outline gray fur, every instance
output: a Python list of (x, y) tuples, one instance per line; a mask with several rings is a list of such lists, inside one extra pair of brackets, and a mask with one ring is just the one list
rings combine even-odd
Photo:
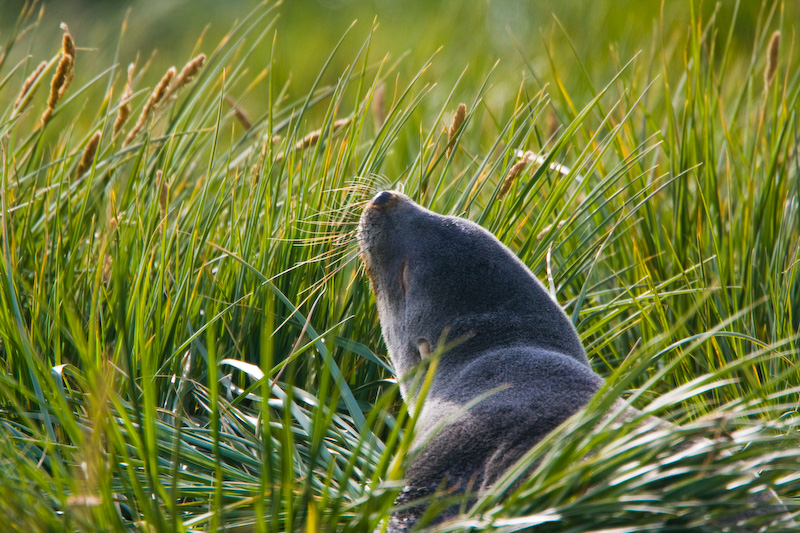
[[(570, 320), (537, 279), (519, 259), (486, 230), (467, 220), (439, 215), (422, 208), (400, 193), (392, 193), (392, 199), (378, 206), (370, 204), (362, 215), (358, 234), (364, 260), (375, 292), (383, 334), (407, 404), (413, 409), (417, 392), (409, 375), (429, 349), (433, 352), (443, 335), (459, 344), (443, 352), (418, 423), (417, 445), (427, 439), (440, 421), (454, 418), (425, 445), (407, 472), (407, 486), (398, 504), (432, 494), (445, 483), (447, 488), (462, 492), (468, 487), (485, 488), (542, 438), (582, 407), (603, 383), (591, 369), (578, 336)], [(389, 531), (403, 531), (413, 523), (423, 509), (414, 508), (393, 517)], [(464, 406), (484, 395), (488, 395), (464, 413)]]
[[(403, 194), (382, 192), (366, 207), (361, 218), (358, 235), (364, 261), (375, 293), (383, 335), (406, 402), (413, 413), (418, 391), (413, 375), (424, 357), (435, 351), (439, 340), (446, 338), (448, 346), (441, 355), (418, 422), (414, 446), (418, 453), (406, 474), (407, 485), (395, 503), (404, 508), (391, 515), (389, 533), (408, 531), (424, 512), (424, 505), (406, 505), (443, 489), (455, 492), (480, 491), (489, 486), (535, 444), (587, 403), (604, 382), (591, 369), (578, 335), (569, 319), (539, 281), (515, 255), (486, 230), (468, 220), (439, 215), (420, 207)], [(455, 515), (456, 507), (436, 517), (434, 523)]]

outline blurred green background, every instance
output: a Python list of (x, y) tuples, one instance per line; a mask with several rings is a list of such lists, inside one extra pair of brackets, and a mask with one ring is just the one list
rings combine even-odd
[[(291, 87), (300, 92), (314, 80), (334, 44), (355, 24), (328, 72), (332, 83), (369, 33), (374, 20), (378, 26), (371, 47), (375, 62), (387, 54), (392, 61), (407, 57), (398, 66), (398, 73), (409, 75), (417, 72), (422, 61), (438, 52), (439, 61), (434, 61), (425, 80), (450, 86), (467, 67), (472, 78), (483, 78), (497, 61), (496, 75), (515, 80), (492, 99), (514, 99), (509, 92), (524, 77), (545, 83), (552, 68), (557, 67), (563, 84), (578, 101), (592, 96), (585, 76), (593, 83), (606, 83), (634, 54), (684, 54), (685, 41), (661, 42), (656, 35), (683, 35), (693, 16), (704, 23), (714, 14), (723, 29), (738, 9), (737, 23), (732, 27), (732, 50), (750, 56), (760, 13), (768, 11), (774, 2), (696, 2), (646, 2), (623, 0), (586, 2), (582, 0), (520, 1), (516, 0), (444, 1), (412, 0), (288, 0), (279, 7), (275, 69), (276, 81), (291, 79)], [(216, 45), (235, 21), (244, 19), (261, 2), (242, 0), (221, 2), (207, 0), (121, 1), (54, 0), (43, 2), (45, 20), (37, 32), (53, 31), (51, 39), (35, 38), (30, 52), (35, 58), (52, 56), (60, 38), (59, 22), (67, 22), (80, 50), (79, 62), (96, 61), (105, 66), (115, 53), (126, 16), (129, 27), (120, 46), (120, 60), (124, 65), (138, 57), (153, 59), (153, 71), (160, 73), (181, 57), (188, 58), (198, 48), (206, 53)], [(7, 36), (26, 3), (16, 0), (0, 2), (0, 30)], [(789, 2), (778, 16), (798, 21), (798, 2)], [(251, 58), (254, 69), (268, 63), (268, 45)], [(550, 49), (561, 64), (550, 65), (545, 50)], [(88, 70), (78, 68), (76, 74), (79, 79)], [(584, 61), (585, 75), (575, 60)], [(473, 94), (474, 87), (464, 88), (465, 94)], [(257, 97), (248, 104), (258, 105)]]

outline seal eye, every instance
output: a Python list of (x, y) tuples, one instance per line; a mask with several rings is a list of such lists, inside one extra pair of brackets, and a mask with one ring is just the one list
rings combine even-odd
[(391, 199), (394, 195), (389, 191), (381, 191), (372, 198), (371, 203), (372, 205), (378, 207), (387, 204)]

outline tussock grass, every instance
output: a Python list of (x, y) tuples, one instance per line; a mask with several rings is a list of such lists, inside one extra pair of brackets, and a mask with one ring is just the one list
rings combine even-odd
[[(342, 42), (359, 41), (351, 31), (318, 62), (316, 81), (300, 88), (279, 83), (272, 60), (257, 66), (247, 60), (257, 51), (275, 50), (277, 6), (264, 5), (235, 27), (214, 50), (202, 42), (180, 73), (130, 67), (80, 60), (66, 28), (61, 49), (45, 62), (4, 49), (0, 66), (0, 146), (2, 157), (2, 257), (0, 265), (0, 517), (18, 531), (162, 531), (369, 531), (386, 516), (400, 487), (415, 417), (403, 408), (382, 348), (374, 303), (356, 256), (355, 227), (361, 207), (377, 188), (402, 186), (411, 197), (438, 212), (468, 216), (500, 236), (548, 285), (575, 322), (596, 370), (609, 380), (603, 395), (537, 447), (490, 492), (464, 504), (464, 515), (437, 530), (676, 531), (707, 524), (749, 506), (748, 496), (772, 487), (792, 514), (799, 509), (797, 332), (800, 328), (800, 228), (797, 119), (800, 73), (788, 34), (790, 4), (764, 8), (749, 58), (733, 47), (736, 17), (727, 25), (692, 12), (685, 25), (658, 38), (687, 44), (635, 57), (597, 90), (581, 57), (573, 57), (593, 95), (581, 105), (564, 82), (563, 49), (547, 49), (537, 59), (521, 54), (530, 74), (516, 79), (465, 70), (452, 86), (433, 86), (426, 58), (406, 58), (419, 72), (406, 78), (375, 49), (370, 31), (339, 70)], [(618, 398), (681, 426), (653, 428), (643, 420), (614, 423), (603, 416)], [(10, 45), (51, 36), (22, 28)], [(488, 96), (510, 87), (512, 99), (497, 108)], [(550, 61), (546, 80), (531, 66), (533, 59)], [(263, 110), (246, 108), (255, 92), (264, 98)], [(48, 99), (35, 89), (52, 78)]]

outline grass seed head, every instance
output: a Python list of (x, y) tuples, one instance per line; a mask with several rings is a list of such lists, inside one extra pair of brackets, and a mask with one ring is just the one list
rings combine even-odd
[(84, 150), (80, 161), (76, 170), (76, 178), (81, 177), (86, 171), (90, 169), (94, 160), (101, 137), (101, 132), (97, 131), (88, 142)]
[(233, 98), (229, 96), (225, 96), (225, 102), (231, 107), (236, 118), (242, 125), (246, 130), (250, 130), (252, 127), (252, 122), (248, 116), (241, 107), (237, 105)]
[(769, 87), (773, 81), (777, 72), (778, 64), (778, 56), (780, 41), (780, 31), (774, 31), (769, 42), (767, 52), (767, 60), (764, 73), (764, 78), (765, 88)]
[(116, 135), (121, 130), (131, 113), (130, 99), (133, 93), (132, 88), (132, 80), (135, 66), (132, 62), (128, 68), (127, 77), (127, 81), (115, 121), (113, 129), (113, 134)]
[(452, 151), (452, 148), (455, 141), (455, 136), (463, 124), (465, 119), (466, 111), (466, 107), (464, 103), (460, 103), (454, 116), (448, 132), (448, 141), (446, 155), (449, 157)]
[(501, 199), (508, 191), (513, 183), (529, 162), (527, 158), (523, 158), (512, 166), (505, 178), (498, 194), (497, 199)]
[(32, 96), (31, 89), (47, 65), (47, 61), (43, 61), (38, 66), (26, 79), (13, 107), (16, 113), (21, 112), (25, 105), (30, 99), (28, 96)]
[(74, 43), (66, 25), (62, 23), (61, 27), (64, 32), (64, 37), (62, 45), (61, 59), (60, 60), (51, 84), (50, 94), (48, 100), (48, 106), (41, 119), (43, 125), (49, 121), (56, 106), (63, 96), (73, 77), (74, 73), (75, 55), (76, 51)]
[(148, 103), (151, 107), (155, 107), (165, 98), (170, 83), (177, 73), (175, 67), (170, 67), (152, 93)]
[[(108, 285), (111, 280), (112, 275), (113, 271), (113, 260), (110, 254), (106, 253), (103, 258), (102, 273), (102, 281), (104, 285)], [(114, 222), (114, 228), (116, 228), (116, 219), (112, 219)]]
[(385, 122), (387, 117), (385, 102), (385, 98), (386, 88), (384, 83), (380, 83), (376, 88), (374, 92), (371, 104), (373, 114), (378, 127), (382, 126)]
[(169, 98), (177, 91), (190, 82), (202, 67), (206, 59), (205, 54), (201, 54), (188, 62), (177, 76), (174, 83), (169, 88), (164, 98)]
[[(321, 128), (308, 134), (295, 144), (294, 150), (300, 151), (316, 144), (322, 135), (323, 129)], [(347, 117), (349, 118), (339, 119), (333, 122), (332, 131), (334, 132), (352, 121), (353, 117)], [(277, 155), (276, 161), (281, 161), (283, 158), (283, 153)], [(273, 138), (273, 142), (280, 140)]]
[(166, 179), (164, 178), (162, 170), (157, 170), (156, 175), (156, 181), (158, 185), (159, 191), (159, 208), (162, 219), (165, 215), (167, 210), (168, 202), (169, 186)]
[(143, 127), (151, 113), (164, 98), (170, 83), (177, 73), (175, 67), (171, 67), (162, 78), (150, 96), (143, 109), (136, 124), (129, 133), (122, 146), (128, 145)]
[(74, 58), (76, 55), (76, 50), (73, 38), (69, 32), (68, 28), (66, 24), (62, 22), (60, 26), (64, 33), (63, 38), (62, 46), (62, 50), (64, 54), (72, 56)]
[[(542, 230), (537, 234), (536, 239), (537, 241), (541, 241), (553, 227), (553, 224), (548, 225)], [(560, 229), (566, 224), (566, 220), (561, 220), (556, 224), (556, 229)]]

